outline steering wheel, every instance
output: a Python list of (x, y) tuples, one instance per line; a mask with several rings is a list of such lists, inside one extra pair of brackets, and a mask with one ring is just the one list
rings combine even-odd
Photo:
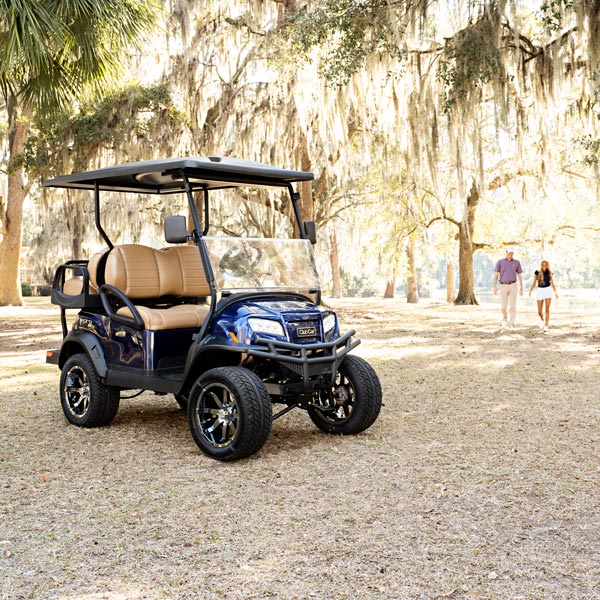
[(225, 274), (244, 275), (251, 272), (259, 263), (262, 257), (262, 250), (258, 247), (245, 243), (243, 244), (237, 244), (229, 248), (220, 259), (219, 266), (220, 271)]

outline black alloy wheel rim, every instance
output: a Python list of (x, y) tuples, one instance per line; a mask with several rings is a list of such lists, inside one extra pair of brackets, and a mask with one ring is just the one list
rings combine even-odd
[(323, 405), (317, 408), (323, 419), (332, 424), (339, 424), (348, 420), (353, 413), (355, 400), (355, 390), (349, 378), (343, 373), (338, 372), (335, 383), (330, 392), (323, 395), (322, 399)]
[(235, 396), (227, 386), (219, 383), (212, 383), (203, 388), (199, 397), (194, 417), (205, 441), (212, 447), (221, 448), (229, 446), (233, 441), (238, 431), (240, 418), (239, 407)]
[(90, 397), (90, 384), (87, 376), (84, 370), (79, 366), (74, 366), (69, 369), (65, 379), (64, 394), (67, 408), (74, 417), (80, 418), (85, 415), (89, 407)]

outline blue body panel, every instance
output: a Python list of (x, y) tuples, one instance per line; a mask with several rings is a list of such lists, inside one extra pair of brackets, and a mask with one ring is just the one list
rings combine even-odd
[(178, 329), (174, 330), (157, 331), (144, 330), (144, 346), (146, 350), (145, 356), (146, 360), (144, 367), (146, 371), (159, 371), (163, 373), (171, 371), (182, 371), (185, 365), (189, 349), (192, 343), (192, 339), (193, 335), (198, 333), (197, 329)]
[[(245, 297), (227, 299), (222, 309), (217, 311), (203, 335), (194, 342), (194, 337), (199, 333), (197, 329), (151, 330), (139, 330), (113, 321), (105, 314), (82, 311), (74, 325), (72, 336), (93, 334), (102, 349), (107, 368), (115, 372), (164, 377), (184, 373), (187, 367), (191, 374), (200, 372), (212, 363), (212, 357), (226, 349), (233, 350), (236, 357), (253, 349), (264, 349), (265, 341), (271, 340), (278, 343), (313, 349), (320, 345), (326, 345), (339, 336), (337, 324), (324, 336), (323, 317), (334, 314), (307, 299), (272, 297)], [(277, 324), (282, 334), (267, 333), (263, 330), (254, 331), (251, 319), (258, 319)], [(126, 385), (121, 378), (119, 385)]]
[(220, 311), (211, 326), (210, 333), (215, 336), (225, 338), (229, 342), (233, 334), (240, 343), (250, 345), (256, 343), (257, 333), (253, 331), (247, 319), (258, 318), (273, 320), (281, 324), (285, 333), (285, 337), (260, 332), (260, 337), (304, 344), (326, 342), (334, 338), (338, 332), (337, 325), (325, 335), (322, 324), (323, 316), (334, 313), (322, 310), (315, 304), (307, 300), (297, 299), (267, 298), (252, 299), (244, 298), (226, 305), (224, 309)]
[(105, 359), (111, 368), (125, 367), (147, 372), (161, 372), (165, 373), (183, 370), (189, 349), (192, 343), (192, 336), (197, 333), (197, 329), (182, 329), (159, 331), (145, 330), (141, 331), (112, 321), (105, 315), (86, 312), (82, 311), (75, 324), (74, 331), (88, 331), (94, 334), (99, 340), (103, 350)]

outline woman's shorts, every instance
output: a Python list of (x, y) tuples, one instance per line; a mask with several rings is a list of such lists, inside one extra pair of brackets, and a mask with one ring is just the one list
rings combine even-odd
[(541, 301), (539, 300), (551, 299), (553, 296), (552, 286), (547, 286), (549, 287), (537, 287), (536, 296), (536, 300)]

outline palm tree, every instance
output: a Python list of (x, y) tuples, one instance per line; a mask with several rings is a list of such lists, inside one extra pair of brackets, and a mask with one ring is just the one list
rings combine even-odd
[(53, 110), (70, 107), (84, 94), (95, 93), (118, 74), (126, 59), (126, 51), (140, 45), (144, 33), (149, 32), (154, 23), (155, 5), (147, 0), (0, 0), (0, 92), (8, 122), (8, 186), (6, 199), (0, 198), (0, 219), (2, 223), (2, 239), (0, 243), (0, 305), (22, 305), (19, 281), (19, 261), (23, 204), (30, 189), (18, 160), (23, 150), (33, 115), (49, 115)]

